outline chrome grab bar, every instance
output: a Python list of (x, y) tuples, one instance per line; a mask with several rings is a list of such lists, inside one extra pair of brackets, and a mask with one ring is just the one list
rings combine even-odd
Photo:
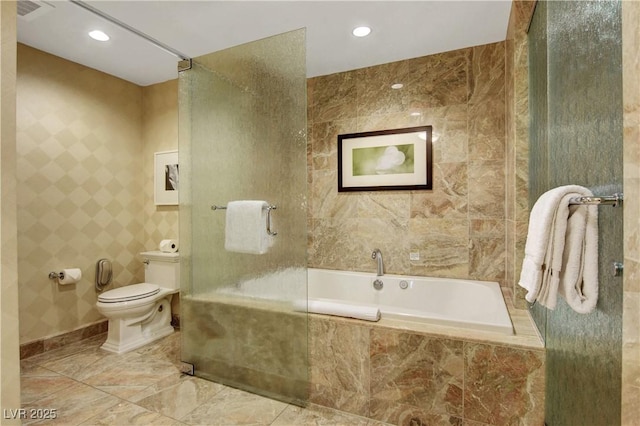
[[(272, 236), (276, 236), (277, 232), (272, 230), (271, 215), (271, 211), (277, 209), (277, 206), (273, 205), (269, 205), (263, 208), (267, 210), (266, 225), (266, 231), (268, 235)], [(225, 210), (228, 208), (225, 206), (211, 205), (211, 210)]]

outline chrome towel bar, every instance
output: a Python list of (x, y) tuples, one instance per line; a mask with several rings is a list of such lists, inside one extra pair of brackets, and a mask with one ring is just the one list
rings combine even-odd
[[(271, 227), (271, 211), (277, 209), (277, 206), (273, 205), (270, 205), (263, 208), (267, 210), (266, 227), (267, 234), (271, 236), (276, 236), (277, 232), (272, 230)], [(228, 208), (225, 206), (211, 205), (211, 210), (225, 210)]]
[(569, 202), (570, 205), (609, 205), (615, 207), (621, 206), (623, 199), (623, 193), (616, 193), (609, 196), (590, 196), (575, 197), (570, 199)]

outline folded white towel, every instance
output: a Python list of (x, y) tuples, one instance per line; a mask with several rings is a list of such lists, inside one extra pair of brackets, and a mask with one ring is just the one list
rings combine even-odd
[(246, 201), (232, 201), (227, 204), (225, 234), (225, 249), (228, 251), (253, 254), (262, 254), (266, 253), (273, 242), (273, 237), (268, 235), (266, 229), (266, 218), (268, 204), (264, 201), (244, 200)]
[[(582, 246), (584, 239), (584, 221), (580, 221), (578, 215), (572, 223), (570, 219), (576, 211), (587, 211), (587, 206), (570, 206), (569, 201), (574, 197), (594, 195), (585, 187), (574, 185), (568, 185), (552, 189), (544, 193), (535, 204), (531, 212), (524, 259), (519, 284), (528, 291), (525, 297), (527, 301), (532, 302), (536, 301), (551, 309), (555, 308), (563, 277), (567, 262), (570, 262), (572, 272), (569, 279), (578, 280), (582, 283), (582, 278), (577, 276), (575, 270), (583, 271), (582, 267), (577, 268), (574, 262), (582, 262), (582, 255), (576, 258), (577, 248)], [(589, 282), (597, 285), (597, 212), (596, 210), (595, 233), (595, 259), (590, 259)], [(594, 206), (589, 206), (588, 212), (593, 211)], [(573, 282), (573, 286), (582, 286)], [(590, 253), (594, 248), (590, 245)], [(596, 269), (593, 276), (594, 264)], [(589, 244), (594, 243), (592, 238)], [(589, 293), (594, 294), (590, 289)]]
[(572, 211), (568, 221), (567, 236), (563, 258), (563, 268), (561, 272), (559, 292), (565, 299), (570, 307), (579, 313), (589, 313), (595, 309), (598, 297), (598, 205), (593, 205), (571, 206)]
[(312, 313), (331, 315), (343, 317), (360, 319), (370, 321), (376, 321), (380, 320), (381, 316), (379, 308), (375, 306), (359, 305), (336, 301), (323, 299), (310, 299), (307, 301), (299, 301), (294, 304), (294, 309), (298, 311), (305, 311)]
[(563, 269), (563, 256), (567, 231), (569, 212), (569, 203), (571, 198), (578, 196), (577, 192), (569, 192), (562, 196), (557, 205), (551, 225), (549, 239), (545, 256), (544, 264), (546, 267), (543, 276), (539, 294), (537, 298), (538, 302), (550, 309), (554, 309), (556, 306), (561, 273)]

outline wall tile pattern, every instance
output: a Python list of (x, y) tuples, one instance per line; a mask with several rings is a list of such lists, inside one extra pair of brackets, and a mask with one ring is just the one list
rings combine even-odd
[[(143, 145), (141, 162), (143, 171), (144, 211), (143, 225), (144, 229), (142, 244), (143, 250), (158, 250), (160, 241), (164, 239), (175, 239), (179, 241), (179, 221), (178, 206), (156, 206), (154, 200), (154, 180), (155, 174), (154, 153), (178, 149), (178, 79), (165, 82), (142, 88), (142, 137)], [(180, 297), (172, 297), (172, 315), (175, 322), (179, 323), (180, 309)]]
[[(18, 299), (19, 289), (18, 283), (16, 193), (16, 104), (16, 2), (0, 2), (0, 9), (0, 314), (0, 399), (0, 405), (3, 409), (20, 408), (20, 380), (18, 364), (18, 353), (19, 333), (17, 325), (19, 321)], [(14, 421), (6, 419), (2, 424), (20, 424), (19, 420)]]
[(453, 425), (472, 424), (495, 425), (544, 425), (544, 349), (514, 347), (492, 343), (390, 328), (374, 324), (363, 325), (362, 321), (331, 318), (313, 315), (310, 319), (311, 379), (310, 401), (314, 403), (397, 425)]
[(506, 277), (507, 285), (513, 288), (516, 303), (518, 307), (525, 308), (524, 291), (517, 284), (519, 279), (528, 227), (529, 208), (528, 204), (529, 180), (528, 172), (529, 166), (529, 120), (528, 97), (529, 82), (528, 75), (528, 47), (527, 32), (536, 1), (514, 0), (512, 4), (505, 47), (506, 115), (505, 113), (506, 127), (506, 244), (507, 248)]
[[(21, 342), (40, 343), (53, 336), (93, 326), (103, 319), (95, 308), (96, 293), (93, 286), (95, 260), (108, 256), (114, 263), (114, 287), (143, 281), (144, 273), (138, 253), (144, 250), (155, 250), (163, 238), (178, 238), (178, 206), (155, 206), (153, 194), (154, 152), (177, 149), (177, 80), (142, 88), (85, 67), (19, 44), (18, 113), (18, 174)], [(69, 288), (58, 287), (47, 278), (48, 271), (65, 267), (81, 267), (84, 280)], [(179, 315), (179, 299), (174, 297), (173, 310)]]
[(142, 133), (143, 145), (142, 156), (144, 195), (144, 237), (143, 246), (145, 250), (157, 250), (161, 239), (178, 239), (178, 206), (155, 206), (154, 201), (154, 152), (178, 150), (178, 79), (142, 88)]
[[(504, 285), (506, 268), (505, 223), (505, 43), (501, 42), (309, 79), (308, 83), (309, 199), (309, 267), (369, 271), (376, 269), (369, 252), (379, 247), (384, 254), (386, 270), (390, 273), (468, 278), (497, 281)], [(434, 136), (433, 191), (416, 191), (337, 193), (337, 134), (433, 124)], [(420, 252), (420, 261), (409, 261), (409, 252)], [(405, 84), (401, 90), (390, 90), (390, 85), (397, 82)]]
[[(26, 342), (76, 329), (103, 320), (95, 307), (97, 296), (93, 281), (96, 260), (104, 257), (111, 258), (114, 266), (114, 282), (117, 286), (140, 282), (144, 270), (137, 255), (142, 250), (143, 220), (142, 174), (140, 163), (142, 150), (141, 127), (141, 89), (137, 86), (23, 45), (18, 45), (17, 112), (17, 129), (18, 259), (21, 341)], [(84, 276), (78, 284), (63, 287), (48, 279), (48, 273), (66, 267), (79, 267)]]
[(640, 205), (640, 84), (638, 76), (640, 75), (640, 4), (636, 2), (622, 2), (623, 85), (624, 131), (623, 141), (624, 147), (624, 191), (625, 195), (624, 210), (624, 262), (623, 325), (622, 372), (622, 401), (621, 424), (626, 425), (636, 424), (640, 415)]

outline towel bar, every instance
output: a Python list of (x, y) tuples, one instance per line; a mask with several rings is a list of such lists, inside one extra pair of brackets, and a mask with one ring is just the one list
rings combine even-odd
[[(277, 232), (272, 230), (271, 227), (271, 211), (277, 209), (277, 205), (269, 205), (263, 208), (267, 210), (266, 227), (267, 234), (271, 236), (276, 236)], [(211, 210), (225, 210), (228, 208), (225, 206), (211, 205)]]
[(574, 205), (610, 205), (614, 207), (617, 207), (621, 205), (623, 200), (623, 193), (616, 193), (610, 196), (591, 196), (575, 197), (570, 199), (569, 204)]

